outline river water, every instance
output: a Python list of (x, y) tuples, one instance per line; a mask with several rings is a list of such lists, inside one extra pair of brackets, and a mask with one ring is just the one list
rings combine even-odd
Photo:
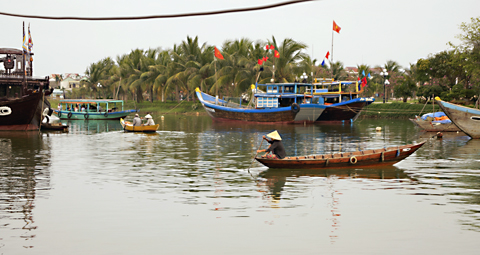
[[(118, 121), (71, 121), (69, 133), (54, 132), (0, 133), (0, 254), (342, 254), (480, 254), (480, 140), (471, 140), (462, 133), (446, 133), (443, 139), (432, 138), (433, 134), (422, 132), (407, 120), (359, 120), (353, 124), (315, 125), (256, 125), (240, 123), (215, 123), (207, 116), (166, 115), (163, 121), (156, 114), (155, 121), (161, 125), (155, 134), (124, 133)], [(281, 134), (288, 155), (304, 155), (380, 148), (428, 140), (416, 153), (396, 165), (376, 168), (305, 170), (277, 170), (269, 169), (252, 160), (262, 136), (276, 129)]]

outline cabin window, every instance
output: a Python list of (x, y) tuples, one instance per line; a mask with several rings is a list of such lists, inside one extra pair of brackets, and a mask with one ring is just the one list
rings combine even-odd
[(284, 93), (294, 93), (294, 86), (285, 86), (284, 89)]
[(267, 93), (278, 93), (278, 86), (267, 86)]
[(278, 106), (278, 98), (260, 97), (258, 98), (257, 99), (257, 108), (277, 108)]

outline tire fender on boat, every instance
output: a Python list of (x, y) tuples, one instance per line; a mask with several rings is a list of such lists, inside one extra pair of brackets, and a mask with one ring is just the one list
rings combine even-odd
[(297, 103), (293, 103), (291, 106), (291, 111), (295, 113), (298, 113), (300, 111), (300, 107)]
[(85, 119), (89, 119), (89, 114), (87, 112), (84, 116)]
[(108, 112), (105, 112), (104, 115), (104, 117), (108, 117)]
[(352, 164), (356, 164), (357, 162), (357, 158), (355, 156), (351, 156), (353, 157), (350, 157), (350, 163)]
[(62, 115), (62, 114), (59, 110), (58, 115), (59, 119)]
[(72, 114), (72, 112), (69, 112), (67, 116), (69, 118), (71, 118)]

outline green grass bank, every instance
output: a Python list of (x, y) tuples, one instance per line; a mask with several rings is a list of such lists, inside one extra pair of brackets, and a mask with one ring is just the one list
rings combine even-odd
[[(419, 115), (423, 108), (422, 114), (432, 112), (433, 108), (432, 104), (420, 104), (397, 102), (390, 102), (388, 103), (374, 103), (364, 108), (359, 118), (380, 118), (403, 119), (413, 118), (415, 115)], [(124, 109), (138, 109), (142, 113), (153, 112), (161, 114), (176, 114), (199, 115), (206, 115), (205, 111), (198, 100), (194, 102), (190, 101), (172, 102), (166, 102), (154, 101), (153, 103), (146, 101), (139, 103), (130, 100), (125, 102)], [(50, 102), (53, 109), (57, 107), (59, 100), (57, 99), (51, 99)], [(438, 105), (435, 105), (435, 111), (441, 111)]]
[(432, 106), (432, 104), (417, 104), (398, 102), (391, 102), (387, 103), (374, 103), (364, 108), (359, 118), (375, 118), (404, 119), (413, 118), (417, 115), (433, 112), (441, 111), (440, 107), (437, 105)]

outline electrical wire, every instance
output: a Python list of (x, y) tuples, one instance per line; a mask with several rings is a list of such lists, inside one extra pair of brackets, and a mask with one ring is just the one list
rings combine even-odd
[(131, 20), (139, 20), (156, 19), (179, 18), (188, 17), (207, 16), (224, 14), (231, 13), (248, 12), (276, 8), (289, 5), (302, 3), (306, 2), (319, 1), (317, 0), (294, 0), (285, 2), (262, 6), (256, 7), (243, 8), (204, 12), (191, 13), (177, 14), (154, 15), (146, 16), (120, 17), (61, 17), (47, 16), (33, 15), (17, 14), (2, 12), (0, 12), (0, 15), (6, 16), (26, 18), (40, 19), (55, 20), (70, 20), (93, 21), (108, 21)]

